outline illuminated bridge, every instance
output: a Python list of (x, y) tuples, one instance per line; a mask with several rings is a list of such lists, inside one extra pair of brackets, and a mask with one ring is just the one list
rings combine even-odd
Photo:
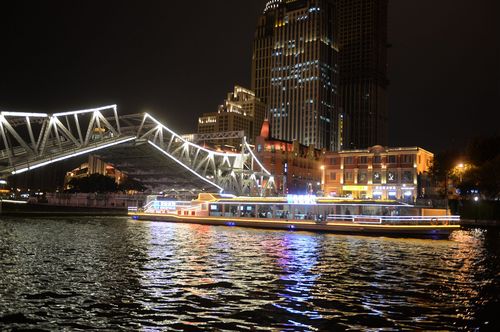
[(215, 151), (187, 141), (149, 114), (139, 114), (119, 116), (116, 105), (92, 109), (58, 113), (54, 114), (14, 112), (1, 111), (0, 116), (0, 177), (6, 177), (45, 167), (57, 162), (91, 153), (96, 154), (103, 160), (114, 165), (130, 177), (141, 182), (154, 192), (175, 190), (217, 191), (242, 195), (262, 195), (273, 192), (274, 188), (273, 178), (256, 157), (243, 137), (241, 153)]

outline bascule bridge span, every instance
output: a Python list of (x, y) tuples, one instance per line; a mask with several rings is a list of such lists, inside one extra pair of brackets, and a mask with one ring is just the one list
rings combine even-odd
[(68, 159), (90, 154), (96, 154), (103, 160), (112, 164), (130, 177), (143, 183), (152, 191), (187, 190), (226, 192), (241, 195), (263, 195), (274, 192), (274, 181), (271, 174), (256, 157), (245, 138), (242, 139), (242, 147), (240, 153), (216, 151), (188, 141), (148, 113), (119, 116), (116, 104), (93, 109), (57, 113), (53, 114), (1, 111), (0, 116), (0, 178), (32, 171)]

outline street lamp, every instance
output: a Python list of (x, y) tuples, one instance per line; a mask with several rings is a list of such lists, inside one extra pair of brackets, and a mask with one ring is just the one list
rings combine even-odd
[(462, 163), (459, 163), (456, 167), (458, 170), (459, 178), (461, 184), (463, 180), (463, 175), (465, 167), (466, 166)]
[(321, 191), (323, 192), (323, 196), (327, 196), (325, 194), (325, 180), (326, 182), (325, 175), (325, 167), (323, 164), (320, 168), (322, 172), (321, 181)]

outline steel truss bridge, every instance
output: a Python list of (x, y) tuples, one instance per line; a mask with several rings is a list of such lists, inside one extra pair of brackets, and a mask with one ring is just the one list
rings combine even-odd
[(0, 177), (6, 177), (42, 168), (61, 161), (90, 154), (96, 154), (103, 160), (112, 164), (131, 178), (143, 182), (152, 192), (181, 191), (215, 191), (245, 195), (266, 195), (274, 192), (274, 180), (271, 174), (257, 158), (244, 137), (242, 141), (242, 148), (240, 153), (216, 151), (195, 144), (186, 140), (148, 113), (119, 116), (116, 104), (99, 108), (51, 114), (1, 111), (0, 116)]

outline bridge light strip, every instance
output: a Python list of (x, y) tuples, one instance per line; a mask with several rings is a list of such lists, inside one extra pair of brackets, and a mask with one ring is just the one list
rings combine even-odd
[(219, 189), (221, 194), (224, 190), (224, 189), (218, 185), (211, 181), (205, 178), (194, 171), (178, 160), (173, 156), (154, 143), (150, 141), (148, 141), (149, 144), (168, 157), (184, 168), (189, 171), (195, 175), (199, 178), (208, 183)]
[(66, 112), (53, 114), (53, 116), (57, 117), (71, 115), (82, 114), (87, 113), (98, 112), (103, 110), (112, 109), (116, 109), (117, 107), (116, 103), (115, 105), (113, 105), (105, 106), (91, 109), (72, 111)]
[(176, 133), (164, 125), (153, 117), (148, 113), (145, 113), (145, 117), (149, 118), (150, 119), (157, 124), (157, 125), (166, 130), (175, 137), (182, 141), (183, 142), (193, 147), (214, 155), (223, 156), (229, 156), (234, 157), (239, 156), (239, 154), (233, 153), (222, 153), (214, 151), (209, 150), (202, 147), (186, 140)]
[(251, 148), (250, 147), (247, 142), (246, 137), (244, 138), (244, 142), (247, 148), (252, 156), (261, 168), (266, 174), (270, 176), (271, 174), (263, 165), (253, 152)]
[(35, 117), (39, 118), (48, 117), (48, 114), (44, 113), (39, 113), (21, 112), (1, 112), (0, 115), (10, 117)]
[(27, 171), (33, 170), (50, 164), (68, 159), (99, 150), (107, 148), (113, 146), (131, 141), (136, 139), (136, 137), (131, 137), (115, 142), (104, 145), (88, 149), (68, 155), (51, 160), (25, 168), (11, 172), (12, 175), (15, 175), (23, 173)]
[(6, 200), (0, 199), (0, 202), (2, 202), (16, 204), (26, 204), (29, 202), (25, 201), (20, 201), (10, 200)]

